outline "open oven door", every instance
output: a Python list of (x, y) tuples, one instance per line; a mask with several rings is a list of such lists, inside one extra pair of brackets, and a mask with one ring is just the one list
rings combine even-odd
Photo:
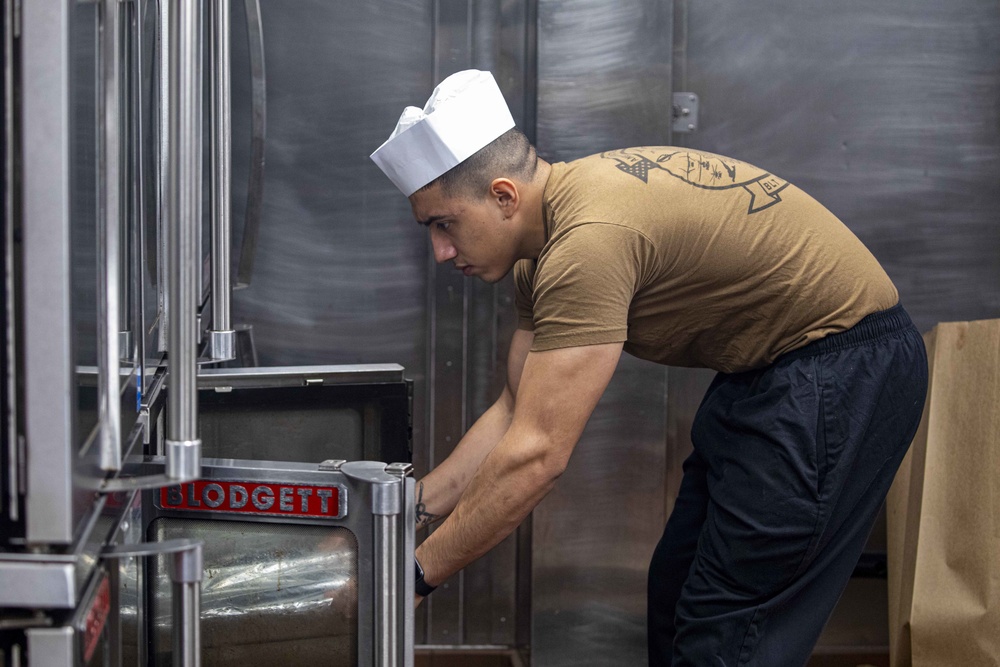
[[(328, 461), (318, 464), (205, 458), (199, 481), (143, 492), (143, 524), (146, 541), (153, 543), (182, 539), (203, 541), (204, 568), (201, 590), (201, 664), (219, 666), (310, 665), (411, 667), (413, 663), (413, 604), (414, 498), (410, 464)], [(132, 606), (122, 605), (122, 620), (126, 636), (142, 637), (137, 645), (124, 645), (124, 664), (172, 665), (170, 564), (166, 558), (147, 558), (145, 600)]]

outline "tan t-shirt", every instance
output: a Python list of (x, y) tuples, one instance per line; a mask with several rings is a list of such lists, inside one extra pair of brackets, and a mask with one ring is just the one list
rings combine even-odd
[(777, 176), (738, 160), (677, 147), (641, 147), (608, 152), (553, 166), (544, 194), (544, 217), (548, 239), (537, 260), (522, 260), (514, 267), (520, 328), (534, 331), (533, 351), (622, 341), (626, 352), (657, 363), (737, 372), (765, 366), (784, 353), (854, 325), (867, 314), (893, 307), (899, 299), (896, 289), (874, 257), (843, 223), (813, 198)]

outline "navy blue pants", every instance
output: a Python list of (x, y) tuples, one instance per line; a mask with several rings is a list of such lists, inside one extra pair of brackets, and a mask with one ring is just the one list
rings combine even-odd
[(651, 561), (648, 584), (648, 637), (650, 666), (734, 667), (748, 665), (767, 667), (802, 666), (808, 659), (824, 625), (851, 576), (895, 474), (919, 423), (928, 386), (924, 343), (903, 308), (899, 306), (868, 316), (848, 331), (832, 335), (783, 356), (767, 368), (736, 374), (718, 374), (706, 394), (692, 426), (694, 451), (684, 464), (684, 474), (677, 501)]

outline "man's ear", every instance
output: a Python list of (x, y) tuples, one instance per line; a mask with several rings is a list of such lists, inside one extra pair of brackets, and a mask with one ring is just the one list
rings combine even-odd
[(515, 183), (509, 179), (505, 178), (497, 178), (492, 181), (490, 187), (490, 194), (501, 208), (505, 217), (510, 217), (517, 211), (520, 201), (518, 189)]

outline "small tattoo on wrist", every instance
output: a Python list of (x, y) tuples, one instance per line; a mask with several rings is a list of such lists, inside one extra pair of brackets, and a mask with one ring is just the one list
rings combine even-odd
[(427, 526), (439, 519), (441, 516), (430, 513), (426, 511), (426, 506), (422, 499), (424, 487), (422, 481), (418, 486), (418, 495), (416, 501), (415, 512), (416, 526)]

